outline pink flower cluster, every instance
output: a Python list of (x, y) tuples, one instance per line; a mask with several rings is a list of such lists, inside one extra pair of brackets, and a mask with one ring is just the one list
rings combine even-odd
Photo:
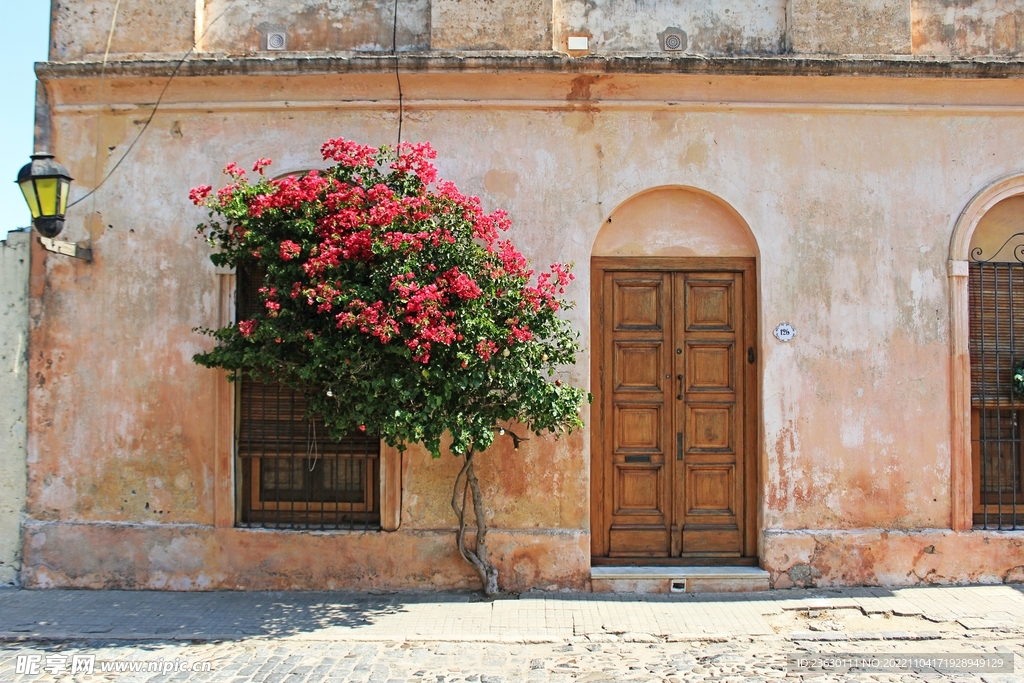
[(524, 300), (521, 304), (522, 309), (529, 305), (535, 313), (546, 307), (553, 311), (559, 310), (560, 305), (555, 293), (564, 294), (566, 285), (575, 278), (566, 265), (554, 262), (551, 266), (551, 272), (538, 274), (537, 285), (533, 287), (526, 286), (523, 290)]
[(326, 160), (330, 159), (343, 166), (350, 167), (371, 167), (376, 165), (376, 156), (379, 150), (375, 148), (363, 145), (341, 138), (327, 140), (321, 147), (322, 157)]
[(437, 171), (433, 164), (427, 160), (436, 158), (436, 153), (428, 142), (415, 144), (403, 142), (397, 146), (398, 159), (390, 164), (390, 168), (404, 174), (411, 173), (417, 176), (424, 185), (431, 185), (437, 178)]
[(478, 354), (485, 362), (489, 361), (491, 357), (497, 350), (497, 346), (492, 340), (483, 340), (475, 345), (475, 349)]
[(201, 185), (190, 190), (189, 197), (192, 202), (197, 206), (205, 203), (212, 191), (212, 187), (208, 185)]
[(514, 317), (506, 320), (506, 323), (509, 327), (510, 332), (507, 339), (507, 344), (510, 346), (517, 342), (524, 342), (529, 341), (534, 337), (527, 324), (523, 323), (521, 324), (519, 318)]
[(398, 323), (384, 311), (384, 304), (381, 300), (370, 304), (356, 298), (349, 305), (350, 310), (337, 314), (336, 319), (338, 328), (349, 328), (356, 326), (364, 333), (380, 338), (381, 342), (386, 344), (395, 336), (399, 334)]
[(300, 245), (290, 240), (286, 240), (280, 243), (280, 257), (285, 261), (289, 261), (300, 255), (302, 250)]
[(261, 176), (264, 175), (264, 169), (272, 164), (272, 160), (264, 158), (260, 158), (255, 162), (252, 170), (259, 173)]
[(289, 210), (299, 209), (303, 203), (315, 202), (319, 199), (322, 191), (332, 183), (314, 170), (301, 177), (291, 176), (270, 181), (273, 188), (272, 192), (265, 194), (259, 194), (251, 198), (248, 205), (249, 217), (258, 218), (268, 209)]
[(280, 310), (281, 306), (277, 299), (277, 287), (261, 287), (258, 291), (264, 298), (265, 302), (265, 306), (268, 312), (268, 317), (276, 317)]
[[(286, 219), (314, 220), (314, 244), (304, 248), (300, 238), (260, 242), (261, 225), (244, 221), (225, 229), (227, 239), (241, 246), (253, 233), (250, 255), (281, 258), (279, 264), (294, 262), (295, 281), (290, 283), (290, 297), (316, 309), (317, 315), (331, 314), (335, 328), (357, 330), (386, 344), (398, 339), (411, 351), (413, 360), (426, 364), (438, 349), (464, 342), (460, 310), (487, 292), (519, 308), (516, 315), (506, 318), (491, 337), (465, 342), (486, 363), (501, 349), (535, 340), (539, 329), (535, 314), (559, 310), (559, 297), (573, 277), (566, 265), (555, 263), (530, 286), (534, 274), (523, 254), (499, 234), (511, 226), (505, 211), (484, 212), (479, 198), (462, 194), (453, 183), (439, 179), (433, 162), (437, 153), (427, 144), (401, 143), (388, 163), (378, 149), (339, 138), (326, 141), (320, 152), (346, 170), (260, 181), (258, 186), (248, 185), (244, 170), (232, 163), (224, 171), (236, 181), (216, 193), (222, 208), (239, 196), (246, 196), (245, 214), (250, 219), (278, 220), (276, 213), (265, 217), (267, 211), (281, 211)], [(355, 299), (339, 273), (357, 261), (376, 269), (405, 261), (410, 271), (391, 278), (387, 293)], [(457, 244), (451, 255), (475, 248), (478, 271), (466, 272), (457, 267), (440, 266), (423, 252)], [(282, 309), (277, 287), (260, 289), (268, 317), (277, 317)], [(210, 186), (198, 186), (189, 193), (193, 203), (214, 207)], [(248, 339), (255, 331), (257, 320), (239, 322), (239, 332)], [(379, 174), (392, 178), (406, 176), (400, 183), (368, 182), (363, 180)], [(262, 176), (271, 162), (260, 158), (251, 168)], [(477, 304), (480, 315), (489, 316), (486, 304)], [(464, 241), (470, 233), (475, 246)], [(400, 194), (411, 187), (410, 197)], [(391, 176), (381, 166), (387, 162)], [(409, 175), (419, 180), (410, 185)]]
[(238, 322), (238, 327), (241, 334), (244, 338), (250, 338), (256, 329), (257, 323), (255, 320), (246, 320)]

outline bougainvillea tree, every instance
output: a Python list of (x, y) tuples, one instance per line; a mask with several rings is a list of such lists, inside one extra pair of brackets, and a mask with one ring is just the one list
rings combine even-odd
[[(556, 368), (574, 363), (578, 337), (558, 312), (570, 304), (561, 297), (572, 278), (567, 266), (555, 262), (547, 272), (534, 273), (521, 253), (500, 234), (511, 226), (504, 212), (484, 213), (479, 199), (461, 194), (453, 183), (438, 179), (429, 144), (403, 144), (377, 149), (336, 138), (322, 145), (323, 159), (334, 164), (324, 171), (270, 180), (265, 170), (271, 161), (262, 158), (253, 165), (253, 180), (234, 163), (225, 168), (233, 181), (215, 193), (209, 185), (192, 189), (191, 201), (209, 209), (210, 221), (197, 227), (213, 248), (212, 262), (262, 276), (259, 312), (220, 330), (206, 330), (219, 342), (212, 351), (195, 356), (197, 363), (287, 385), (307, 396), (311, 416), (322, 420), (334, 439), (359, 431), (380, 435), (392, 447), (421, 443), (437, 458), (447, 433), (450, 453), (464, 461), (453, 488), (452, 506), (458, 518), (457, 542), (460, 553), (479, 572), (486, 594), (498, 592), (497, 571), (487, 556), (484, 502), (474, 468), (474, 455), (487, 449), (507, 428), (517, 447), (521, 438), (509, 428), (517, 422), (537, 434), (565, 432), (580, 425), (579, 409), (588, 394), (557, 379)], [(475, 543), (466, 542), (468, 496), (475, 512)]]

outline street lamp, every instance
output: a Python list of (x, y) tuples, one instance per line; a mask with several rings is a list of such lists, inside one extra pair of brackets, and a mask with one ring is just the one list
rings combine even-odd
[(63, 229), (70, 185), (72, 179), (67, 170), (54, 160), (54, 155), (47, 153), (37, 153), (30, 156), (33, 161), (22, 167), (18, 174), (17, 180), (31, 212), (35, 228), (42, 236), (51, 239), (57, 236)]

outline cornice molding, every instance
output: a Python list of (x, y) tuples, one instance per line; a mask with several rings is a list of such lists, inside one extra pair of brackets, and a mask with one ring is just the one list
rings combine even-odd
[[(1024, 77), (1024, 61), (989, 58), (962, 59), (891, 56), (786, 56), (722, 57), (639, 55), (571, 57), (552, 53), (408, 54), (395, 56), (385, 54), (255, 56), (204, 56), (186, 59), (178, 71), (177, 77), (303, 75), (394, 72), (396, 65), (402, 72), (409, 73), (607, 74), (781, 76), (839, 76), (854, 77), (1003, 79)], [(60, 62), (42, 62), (35, 64), (39, 80), (94, 78), (101, 74), (113, 78), (146, 78), (170, 76), (178, 64), (178, 59), (145, 57), (109, 61), (104, 69), (102, 61)]]

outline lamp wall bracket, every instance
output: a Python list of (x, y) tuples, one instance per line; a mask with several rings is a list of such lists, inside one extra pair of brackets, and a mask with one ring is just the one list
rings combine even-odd
[(80, 247), (75, 243), (39, 236), (38, 241), (47, 251), (91, 262), (92, 260), (92, 249)]

